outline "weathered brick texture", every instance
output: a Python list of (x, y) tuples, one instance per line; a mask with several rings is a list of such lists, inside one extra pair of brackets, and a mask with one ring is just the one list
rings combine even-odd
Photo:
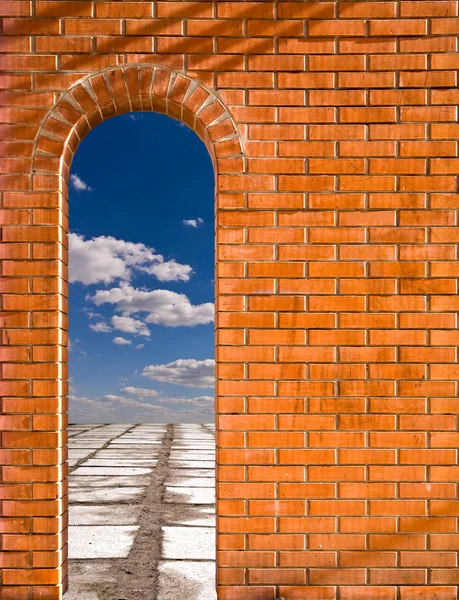
[(458, 502), (458, 282), (459, 275), (457, 73), (458, 1), (389, 1), (85, 1), (3, 0), (0, 69), (0, 219), (1, 431), (1, 600), (60, 600), (66, 585), (67, 213), (67, 176), (78, 142), (103, 119), (132, 110), (164, 112), (194, 128), (212, 153), (216, 174), (217, 254), (218, 600), (454, 600), (457, 594)]

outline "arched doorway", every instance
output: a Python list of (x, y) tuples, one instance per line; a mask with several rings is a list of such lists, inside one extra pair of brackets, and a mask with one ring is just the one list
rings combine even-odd
[[(43, 382), (41, 389), (35, 388), (38, 394), (54, 395), (58, 398), (56, 409), (59, 425), (65, 427), (66, 396), (68, 392), (66, 363), (67, 332), (67, 278), (66, 255), (68, 204), (68, 183), (73, 156), (80, 142), (90, 130), (104, 120), (116, 115), (134, 111), (154, 111), (167, 114), (183, 122), (196, 132), (206, 145), (212, 158), (217, 184), (217, 192), (234, 191), (239, 189), (244, 168), (241, 140), (231, 117), (215, 94), (194, 80), (164, 68), (147, 65), (137, 65), (111, 69), (86, 78), (74, 86), (64, 95), (44, 122), (36, 141), (33, 170), (33, 186), (55, 194), (59, 226), (48, 232), (50, 241), (58, 245), (59, 259), (49, 290), (54, 289), (56, 304), (50, 302), (49, 329), (56, 346), (55, 381)], [(57, 487), (60, 491), (61, 499), (55, 513), (60, 534), (60, 543), (55, 556), (55, 577), (52, 583), (62, 586), (54, 589), (65, 591), (68, 585), (65, 560), (67, 531), (66, 526), (67, 512), (66, 463), (66, 433), (58, 429), (56, 440), (60, 462), (56, 469)], [(54, 438), (49, 436), (49, 443), (54, 445)]]
[(206, 147), (188, 127), (164, 114), (132, 112), (104, 121), (86, 136), (73, 159), (69, 184), (69, 381), (69, 589), (64, 599), (126, 597), (149, 598), (179, 592), (187, 594), (195, 587), (196, 597), (215, 597), (214, 288), (214, 185), (213, 168)]

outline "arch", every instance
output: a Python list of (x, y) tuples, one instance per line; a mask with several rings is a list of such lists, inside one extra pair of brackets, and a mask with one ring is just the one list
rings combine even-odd
[[(138, 64), (111, 67), (91, 74), (76, 82), (58, 101), (47, 114), (35, 137), (31, 164), (32, 188), (44, 190), (65, 189), (73, 156), (79, 144), (89, 131), (104, 120), (130, 111), (155, 112), (164, 114), (181, 121), (195, 132), (205, 144), (211, 156), (216, 176), (218, 172), (218, 159), (242, 157), (244, 153), (241, 137), (231, 114), (216, 92), (195, 79), (162, 66), (151, 64)], [(227, 161), (225, 173), (242, 173), (242, 161)], [(65, 180), (58, 183), (55, 177)]]
[(59, 455), (60, 468), (55, 477), (58, 481), (60, 503), (54, 515), (58, 519), (59, 542), (57, 552), (61, 557), (52, 568), (52, 580), (32, 582), (35, 596), (49, 600), (60, 600), (68, 586), (66, 555), (67, 538), (66, 517), (68, 502), (65, 480), (66, 419), (63, 413), (68, 409), (65, 400), (68, 392), (66, 363), (67, 359), (67, 289), (68, 271), (67, 267), (68, 197), (68, 182), (72, 160), (81, 141), (93, 128), (106, 119), (132, 111), (155, 112), (162, 113), (182, 122), (195, 132), (206, 145), (213, 163), (216, 182), (215, 191), (227, 191), (224, 185), (219, 185), (219, 176), (246, 175), (242, 140), (232, 116), (216, 92), (195, 79), (173, 70), (152, 64), (137, 64), (111, 67), (83, 77), (67, 90), (45, 116), (34, 139), (30, 175), (32, 192), (50, 192), (55, 199), (58, 192), (58, 202), (52, 202), (58, 216), (52, 218), (58, 232), (49, 241), (57, 242), (59, 249), (53, 258), (57, 258), (55, 271), (41, 291), (58, 297), (57, 304), (53, 304), (45, 326), (57, 333), (54, 339), (56, 367), (53, 373), (54, 381), (45, 382), (38, 392), (40, 396), (52, 395), (60, 399), (55, 430), (58, 434), (56, 445)]

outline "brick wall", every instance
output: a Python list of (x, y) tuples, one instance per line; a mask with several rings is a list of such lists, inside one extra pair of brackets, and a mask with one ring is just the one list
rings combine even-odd
[(194, 128), (213, 154), (217, 182), (218, 540), (218, 600), (455, 600), (458, 582), (457, 417), (458, 271), (457, 88), (459, 18), (457, 1), (346, 1), (325, 2), (49, 1), (3, 0), (0, 113), (1, 333), (1, 532), (2, 600), (60, 600), (66, 587), (66, 547), (67, 175), (79, 141), (103, 119), (132, 109), (165, 112)]

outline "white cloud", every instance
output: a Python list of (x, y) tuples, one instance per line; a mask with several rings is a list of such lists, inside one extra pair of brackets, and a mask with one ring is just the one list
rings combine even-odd
[(127, 394), (140, 396), (141, 398), (146, 397), (155, 397), (159, 396), (159, 392), (155, 390), (147, 388), (140, 388), (129, 386), (121, 389), (121, 391)]
[(198, 305), (192, 305), (189, 299), (186, 295), (167, 290), (141, 290), (133, 287), (128, 284), (121, 284), (121, 286), (107, 290), (98, 290), (90, 299), (98, 306), (105, 303), (114, 304), (116, 311), (120, 312), (125, 316), (141, 312), (149, 313), (145, 319), (146, 323), (165, 325), (170, 327), (183, 326), (193, 326), (212, 322), (214, 318), (214, 308), (213, 303), (205, 303)]
[(76, 174), (71, 174), (70, 177), (70, 182), (73, 188), (78, 191), (84, 191), (91, 192), (92, 188)]
[(143, 344), (138, 344), (137, 346), (136, 344), (136, 349), (139, 350), (145, 347), (145, 345)]
[(124, 397), (116, 395), (110, 394), (105, 394), (107, 395), (103, 395), (100, 399), (103, 403), (104, 402), (122, 401), (126, 400)]
[(96, 332), (103, 332), (107, 333), (112, 331), (112, 328), (106, 323), (102, 321), (100, 322), (94, 323), (90, 323), (89, 326), (90, 329)]
[(126, 339), (122, 337), (116, 337), (112, 340), (114, 344), (121, 345), (131, 345), (132, 343), (131, 341)]
[(111, 320), (113, 327), (118, 330), (127, 333), (132, 333), (138, 335), (146, 336), (150, 336), (150, 332), (147, 327), (141, 320), (135, 319), (131, 317), (114, 315)]
[(171, 260), (144, 267), (136, 267), (141, 271), (154, 276), (160, 281), (188, 281), (190, 278), (192, 270), (191, 266), (178, 263), (172, 259)]
[(156, 401), (171, 404), (202, 406), (200, 407), (210, 404), (212, 408), (215, 400), (213, 396), (200, 396), (198, 397), (168, 397), (160, 398)]
[(141, 374), (151, 379), (165, 383), (170, 383), (188, 387), (209, 388), (214, 387), (215, 381), (215, 362), (212, 358), (200, 361), (193, 359), (179, 359), (171, 363), (160, 365), (150, 365), (145, 367)]
[(102, 319), (104, 317), (99, 313), (95, 312), (90, 309), (86, 307), (83, 307), (82, 310), (84, 312), (88, 315), (89, 319), (98, 318)]
[(201, 218), (199, 217), (195, 219), (185, 220), (182, 221), (185, 226), (191, 226), (189, 227), (197, 228), (199, 225), (204, 223), (204, 220)]
[(117, 279), (129, 281), (133, 275), (135, 270), (147, 273), (154, 276), (161, 281), (188, 281), (192, 273), (192, 266), (178, 263), (173, 259), (166, 261), (163, 256), (144, 244), (129, 242), (109, 236), (101, 236), (86, 240), (84, 236), (76, 233), (69, 233), (69, 274), (70, 282), (80, 282), (87, 285), (103, 282), (110, 283)]

